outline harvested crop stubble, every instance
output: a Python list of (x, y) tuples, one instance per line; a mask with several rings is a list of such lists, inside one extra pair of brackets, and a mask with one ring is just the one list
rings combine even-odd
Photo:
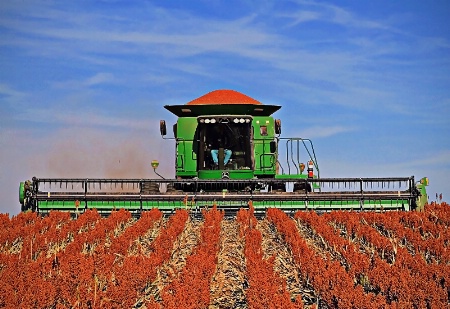
[(292, 302), (289, 294), (286, 289), (286, 283), (274, 270), (274, 263), (275, 255), (268, 259), (264, 259), (261, 245), (262, 241), (262, 235), (260, 231), (256, 229), (257, 221), (254, 215), (253, 205), (249, 202), (249, 210), (240, 209), (237, 215), (237, 220), (240, 224), (240, 232), (245, 235), (245, 247), (244, 251), (246, 260), (247, 273), (249, 286), (246, 292), (248, 305), (251, 308), (303, 308), (303, 304), (301, 300)]
[[(445, 307), (449, 300), (449, 289), (445, 287), (445, 282), (449, 283), (449, 268), (447, 264), (441, 269), (442, 265), (436, 264), (427, 265), (425, 257), (419, 255), (409, 253), (407, 249), (399, 245), (397, 241), (388, 236), (384, 236), (378, 231), (373, 234), (378, 237), (370, 237), (370, 245), (371, 251), (364, 250), (369, 254), (378, 253), (379, 259), (374, 263), (370, 273), (376, 279), (388, 302), (396, 300), (401, 308), (411, 304), (419, 308), (432, 304), (439, 308)], [(401, 216), (410, 218), (415, 217), (420, 223), (423, 235), (429, 235), (435, 228), (434, 224), (429, 225), (423, 213), (402, 213)], [(347, 226), (346, 230), (351, 229), (358, 239), (365, 238), (367, 229), (367, 221), (362, 217), (364, 223), (357, 225), (355, 224), (349, 228), (349, 224), (355, 220), (346, 220)], [(348, 214), (339, 214), (340, 217), (348, 218)], [(395, 282), (391, 283), (389, 278), (398, 278)], [(391, 250), (394, 254), (388, 255)], [(368, 241), (363, 240), (364, 244)], [(433, 241), (429, 241), (430, 245)], [(385, 240), (383, 243), (381, 239)]]
[[(107, 306), (114, 308), (120, 305), (120, 307), (129, 308), (135, 303), (136, 298), (140, 297), (141, 293), (145, 288), (149, 280), (151, 281), (156, 275), (156, 268), (169, 258), (170, 249), (161, 245), (161, 238), (166, 238), (170, 233), (162, 234), (152, 244), (154, 251), (147, 256), (143, 255), (126, 255), (131, 243), (157, 222), (161, 220), (162, 214), (159, 210), (154, 209), (142, 215), (138, 222), (118, 239), (113, 244), (118, 244), (118, 250), (121, 254), (121, 258), (115, 260), (111, 266), (112, 272), (111, 277), (114, 278), (108, 285), (104, 298), (105, 302), (102, 306)], [(172, 218), (172, 220), (178, 218), (181, 214), (183, 217), (183, 211), (178, 211)], [(184, 227), (184, 221), (179, 229), (179, 233)], [(184, 218), (188, 215), (184, 213)], [(109, 256), (114, 253), (110, 252)]]
[(268, 218), (276, 227), (290, 246), (295, 260), (302, 272), (304, 272), (312, 284), (317, 295), (319, 295), (319, 306), (321, 309), (323, 304), (330, 308), (382, 308), (385, 304), (382, 299), (371, 296), (366, 296), (361, 286), (354, 286), (353, 278), (348, 275), (343, 267), (337, 262), (330, 259), (323, 259), (313, 250), (299, 234), (296, 223), (283, 212), (278, 209), (268, 209), (267, 214)]
[[(325, 236), (345, 258), (351, 268), (347, 267), (347, 270), (357, 283), (362, 285), (365, 291), (375, 294), (378, 298), (383, 297), (387, 305), (395, 302), (398, 307), (403, 308), (411, 304), (415, 307), (420, 308), (429, 303), (437, 305), (437, 308), (441, 308), (445, 302), (445, 297), (436, 285), (430, 284), (425, 284), (424, 280), (429, 283), (439, 278), (439, 272), (433, 273), (435, 267), (430, 267), (424, 271), (425, 260), (414, 258), (405, 248), (399, 247), (396, 241), (389, 237), (382, 236), (369, 227), (364, 219), (364, 215), (348, 217), (346, 213), (327, 214), (320, 217), (316, 215), (314, 219), (309, 218), (304, 214), (297, 213), (296, 217), (309, 221), (309, 225), (314, 225), (320, 229), (319, 233)], [(336, 237), (335, 231), (330, 232), (330, 228), (325, 219), (342, 235), (351, 235), (351, 238), (345, 241), (340, 237)], [(353, 254), (354, 243), (360, 250), (360, 254)], [(389, 242), (382, 240), (387, 238), (391, 244), (391, 249), (386, 246)], [(357, 218), (361, 220), (358, 225), (354, 222)], [(390, 250), (396, 254), (389, 254)], [(341, 230), (336, 227), (343, 226)], [(336, 225), (336, 221), (341, 223)]]
[(314, 248), (317, 254), (319, 254), (322, 258), (326, 259), (331, 256), (333, 259), (338, 261), (347, 268), (347, 263), (342, 255), (337, 251), (335, 247), (330, 246), (326, 240), (322, 235), (318, 233), (310, 226), (300, 220), (296, 220), (297, 227), (300, 234), (305, 240), (310, 247)]
[(341, 234), (345, 234), (349, 240), (360, 245), (365, 251), (370, 252), (377, 253), (380, 258), (391, 264), (394, 264), (397, 252), (397, 248), (391, 241), (386, 238), (381, 236), (379, 232), (374, 228), (362, 223), (359, 217), (349, 215), (343, 212), (334, 212), (336, 213), (326, 214), (323, 217), (329, 219), (330, 224), (334, 226), (337, 229), (341, 230)]
[(240, 237), (238, 233), (239, 229), (238, 223), (233, 220), (224, 220), (222, 223), (220, 238), (217, 268), (212, 280), (210, 289), (211, 299), (210, 308), (247, 308), (245, 294), (246, 280), (246, 270), (244, 252), (244, 239)]
[(75, 220), (71, 220), (65, 224), (59, 226), (55, 234), (50, 237), (46, 234), (47, 248), (46, 258), (55, 258), (60, 251), (65, 249), (68, 245), (70, 245), (76, 236), (77, 235), (89, 230), (92, 229), (97, 221), (100, 220), (100, 216), (97, 211), (93, 210), (89, 210), (84, 213)]
[(208, 306), (210, 302), (210, 282), (216, 268), (217, 262), (217, 255), (219, 244), (220, 230), (221, 222), (224, 216), (224, 212), (220, 211), (214, 206), (211, 210), (202, 210), (202, 214), (204, 218), (204, 223), (201, 229), (200, 241), (190, 256), (186, 260), (186, 265), (181, 272), (179, 276), (172, 281), (162, 292), (162, 306), (165, 308), (184, 308), (189, 309), (204, 308)]
[(77, 234), (73, 242), (69, 244), (64, 252), (59, 252), (57, 267), (59, 275), (57, 278), (56, 285), (58, 287), (59, 303), (72, 306), (94, 306), (100, 302), (99, 285), (102, 287), (107, 280), (106, 274), (111, 270), (105, 265), (111, 265), (115, 257), (104, 255), (105, 244), (108, 237), (114, 238), (112, 234), (117, 227), (129, 221), (132, 215), (127, 211), (122, 209), (113, 213), (107, 218), (101, 219), (96, 223), (94, 228), (88, 232)]
[[(156, 278), (157, 270), (164, 262), (170, 259), (173, 244), (176, 239), (181, 233), (185, 226), (188, 216), (187, 212), (183, 210), (177, 210), (175, 214), (168, 220), (164, 228), (150, 244), (150, 249), (147, 255), (130, 255), (124, 259), (122, 270), (115, 271), (119, 285), (116, 285), (121, 293), (120, 297), (122, 300), (122, 307), (130, 308), (134, 302), (134, 307), (141, 307), (145, 299), (145, 291), (149, 284)], [(149, 212), (145, 221), (161, 222), (162, 214), (160, 211), (155, 209)], [(137, 230), (143, 231), (145, 228), (137, 227)], [(146, 222), (144, 226), (149, 225)]]
[[(150, 301), (154, 300), (157, 301), (161, 301), (161, 292), (179, 273), (183, 268), (185, 266), (187, 257), (191, 255), (193, 250), (200, 240), (200, 230), (203, 223), (199, 221), (189, 218), (185, 225), (185, 228), (174, 243), (173, 246), (170, 259), (163, 264), (157, 271), (155, 280), (145, 289), (144, 295), (144, 299)], [(140, 299), (137, 303), (141, 303), (144, 300)]]
[(284, 241), (274, 226), (266, 219), (259, 221), (256, 227), (262, 234), (262, 247), (264, 254), (264, 259), (267, 259), (275, 255), (274, 265), (274, 269), (279, 275), (282, 278), (286, 281), (286, 289), (289, 293), (292, 301), (302, 299), (306, 306), (313, 305), (316, 301), (313, 288), (302, 279), (302, 275), (294, 260), (292, 253), (288, 245)]
[(153, 241), (157, 238), (160, 233), (161, 229), (165, 227), (167, 220), (162, 218), (156, 222), (151, 229), (148, 230), (145, 234), (140, 236), (132, 242), (128, 251), (129, 255), (148, 255), (152, 252), (151, 245)]

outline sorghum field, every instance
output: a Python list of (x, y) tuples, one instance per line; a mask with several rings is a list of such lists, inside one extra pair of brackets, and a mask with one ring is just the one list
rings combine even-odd
[(241, 209), (234, 218), (227, 218), (215, 208), (203, 211), (202, 219), (196, 219), (185, 210), (179, 210), (166, 219), (158, 209), (143, 213), (139, 219), (133, 219), (128, 211), (117, 210), (104, 219), (94, 210), (90, 210), (73, 219), (65, 212), (52, 212), (48, 217), (40, 217), (33, 213), (22, 213), (11, 218), (5, 214), (0, 215), (0, 307), (13, 308), (448, 308), (450, 295), (450, 208), (447, 203), (428, 205), (424, 212), (335, 212), (320, 214), (313, 212), (298, 212), (291, 217), (276, 209), (269, 209), (264, 219), (256, 219), (251, 208)]

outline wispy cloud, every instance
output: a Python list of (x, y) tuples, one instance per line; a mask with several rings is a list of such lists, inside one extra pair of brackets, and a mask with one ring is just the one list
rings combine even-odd
[(287, 25), (290, 27), (292, 27), (302, 23), (318, 20), (323, 16), (320, 13), (320, 12), (304, 10), (300, 10), (292, 13), (281, 14), (281, 16), (294, 20), (292, 22)]
[[(405, 50), (394, 40), (372, 43), (375, 40), (380, 40), (379, 36), (364, 36), (359, 31), (343, 41), (338, 37), (329, 37), (329, 51), (319, 51), (314, 41), (288, 38), (281, 32), (274, 31), (272, 26), (279, 23), (279, 16), (293, 20), (287, 23), (296, 24), (314, 20), (335, 23), (358, 29), (374, 28), (389, 32), (392, 28), (384, 22), (364, 19), (336, 5), (306, 1), (299, 1), (297, 10), (288, 14), (275, 12), (274, 17), (251, 14), (242, 18), (227, 20), (212, 19), (174, 10), (168, 10), (158, 7), (147, 7), (146, 11), (149, 15), (147, 20), (134, 20), (129, 16), (118, 18), (113, 15), (80, 12), (75, 19), (64, 11), (50, 8), (38, 15), (31, 10), (27, 13), (36, 19), (28, 20), (8, 18), (0, 22), (3, 26), (28, 36), (32, 35), (36, 49), (45, 49), (79, 58), (95, 60), (92, 53), (97, 53), (104, 59), (104, 55), (132, 54), (149, 55), (165, 58), (181, 58), (214, 53), (233, 55), (261, 63), (299, 75), (327, 80), (348, 80), (349, 84), (354, 82), (351, 76), (359, 66), (378, 60), (374, 56)], [(28, 37), (22, 44), (31, 44)], [(46, 40), (46, 44), (40, 44), (40, 40)], [(42, 23), (40, 18), (48, 22)]]
[(116, 81), (112, 73), (98, 73), (97, 74), (87, 79), (85, 83), (86, 85), (91, 86), (95, 85), (108, 83), (112, 83)]
[(95, 86), (101, 85), (116, 84), (120, 82), (112, 73), (100, 72), (92, 76), (81, 80), (73, 80), (59, 81), (55, 81), (51, 83), (54, 87), (58, 88), (73, 89), (80, 89)]
[(22, 98), (26, 96), (26, 93), (14, 89), (11, 86), (3, 83), (0, 83), (0, 96), (11, 98)]
[(144, 120), (133, 117), (115, 116), (109, 116), (100, 111), (96, 112), (92, 109), (84, 111), (71, 109), (71, 110), (56, 108), (51, 109), (41, 109), (37, 110), (33, 109), (21, 114), (16, 117), (17, 120), (28, 121), (32, 120), (35, 123), (57, 126), (80, 128), (80, 127), (87, 128), (113, 128), (131, 130), (147, 130), (152, 127), (156, 127), (157, 120), (153, 119), (146, 119)]
[[(181, 19), (178, 11), (173, 12), (154, 7), (149, 9), (149, 21), (142, 20), (138, 22), (130, 17), (115, 22), (124, 27), (111, 26), (112, 22), (106, 15), (100, 16), (96, 19), (92, 18), (90, 13), (87, 17), (85, 12), (78, 14), (79, 19), (67, 18), (67, 14), (52, 10), (46, 16), (47, 23), (32, 19), (22, 20), (9, 17), (0, 21), (0, 25), (25, 35), (33, 35), (35, 40), (44, 39), (52, 39), (56, 41), (49, 44), (58, 44), (58, 41), (73, 42), (85, 42), (81, 44), (75, 44), (79, 49), (87, 51), (96, 50), (113, 54), (124, 53), (140, 53), (165, 55), (169, 57), (174, 56), (189, 56), (214, 51), (239, 53), (249, 48), (276, 42), (277, 38), (252, 26), (253, 15), (234, 20), (217, 20), (183, 15)], [(116, 48), (110, 49), (111, 43)], [(148, 48), (156, 45), (158, 48)], [(135, 25), (126, 27), (126, 24)], [(80, 23), (80, 19), (86, 22)]]
[(357, 127), (336, 125), (337, 126), (314, 126), (299, 132), (299, 136), (305, 138), (315, 139), (329, 137), (339, 134), (347, 132), (355, 131)]
[(348, 10), (336, 5), (324, 2), (308, 1), (297, 1), (298, 7), (291, 12), (278, 15), (294, 20), (288, 25), (292, 27), (302, 23), (313, 21), (320, 21), (320, 22), (336, 24), (347, 27), (371, 29), (394, 29), (382, 22), (363, 18), (356, 15)]
[[(431, 152), (424, 152), (423, 157), (417, 160), (411, 160), (403, 162), (398, 162), (393, 164), (393, 167), (397, 168), (412, 169), (425, 169), (429, 170), (434, 169), (441, 169), (445, 167), (450, 167), (450, 149), (445, 149), (435, 153)], [(426, 170), (423, 172), (426, 173)], [(450, 175), (449, 178), (450, 180)]]
[[(10, 44), (19, 44), (31, 54), (36, 54), (49, 58), (62, 58), (98, 66), (98, 72), (89, 77), (69, 79), (50, 83), (61, 88), (84, 88), (99, 85), (120, 83), (126, 77), (131, 77), (135, 85), (149, 81), (160, 83), (181, 80), (183, 74), (214, 80), (218, 71), (224, 80), (244, 85), (248, 82), (244, 69), (270, 72), (270, 76), (279, 75), (272, 83), (281, 86), (291, 84), (295, 86), (289, 91), (291, 100), (305, 93), (311, 93), (308, 100), (327, 99), (327, 103), (353, 107), (359, 109), (385, 108), (397, 113), (405, 110), (399, 94), (398, 84), (406, 90), (409, 85), (401, 85), (401, 80), (408, 81), (408, 72), (404, 67), (417, 67), (420, 63), (414, 58), (409, 57), (412, 45), (420, 45), (416, 38), (407, 37), (407, 43), (397, 39), (403, 33), (391, 26), (390, 21), (369, 19), (334, 4), (310, 1), (296, 1), (292, 13), (277, 9), (272, 16), (266, 13), (253, 13), (230, 19), (219, 19), (180, 10), (171, 10), (152, 5), (143, 6), (140, 10), (132, 7), (126, 8), (121, 15), (96, 10), (89, 12), (74, 6), (79, 12), (75, 15), (57, 6), (47, 5), (39, 10), (29, 8), (19, 13), (17, 9), (11, 9), (14, 13), (0, 20), (0, 24), (16, 33)], [(307, 36), (308, 31), (300, 29), (297, 36), (289, 36), (279, 25), (295, 26), (310, 21), (339, 24), (353, 30), (344, 37), (324, 34), (317, 39)], [(244, 67), (224, 67), (221, 57), (231, 57)], [(433, 44), (442, 48), (448, 45), (445, 39), (430, 39)], [(370, 35), (367, 29), (379, 29), (378, 35)], [(263, 84), (263, 78), (257, 78), (253, 82)], [(400, 58), (395, 56), (404, 53), (408, 56)], [(129, 72), (123, 72), (125, 62)], [(133, 18), (132, 13), (139, 17), (146, 18)], [(9, 40), (2, 40), (5, 46)]]
[(23, 110), (27, 108), (27, 101), (30, 96), (26, 93), (15, 89), (8, 84), (0, 83), (0, 127), (3, 131), (6, 126), (13, 122), (15, 117), (13, 115), (17, 111)]

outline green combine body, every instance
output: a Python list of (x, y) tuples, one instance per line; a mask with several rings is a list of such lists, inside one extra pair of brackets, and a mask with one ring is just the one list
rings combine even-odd
[[(35, 178), (20, 184), (19, 197), (23, 212), (30, 209), (44, 213), (54, 210), (80, 212), (93, 207), (107, 214), (113, 209), (124, 208), (138, 215), (143, 211), (156, 207), (169, 213), (179, 208), (188, 208), (198, 212), (201, 208), (215, 206), (232, 213), (251, 202), (257, 212), (264, 212), (266, 208), (275, 207), (288, 211), (303, 209), (326, 211), (341, 209), (362, 210), (420, 210), (427, 202), (426, 188), (428, 181), (425, 177), (416, 184), (414, 177), (376, 178), (322, 178), (312, 141), (304, 138), (281, 138), (281, 121), (273, 118), (272, 114), (281, 106), (263, 104), (238, 92), (230, 90), (216, 90), (184, 105), (168, 105), (164, 107), (177, 116), (179, 121), (173, 126), (173, 137), (167, 137), (166, 121), (160, 121), (160, 132), (164, 139), (171, 139), (176, 143), (175, 179), (79, 179)], [(156, 173), (158, 162), (153, 161), (152, 165)]]

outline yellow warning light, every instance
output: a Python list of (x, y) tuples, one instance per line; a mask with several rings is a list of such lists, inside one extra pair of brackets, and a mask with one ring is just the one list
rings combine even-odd
[(158, 160), (152, 160), (151, 163), (152, 168), (155, 169), (159, 166), (159, 164)]

